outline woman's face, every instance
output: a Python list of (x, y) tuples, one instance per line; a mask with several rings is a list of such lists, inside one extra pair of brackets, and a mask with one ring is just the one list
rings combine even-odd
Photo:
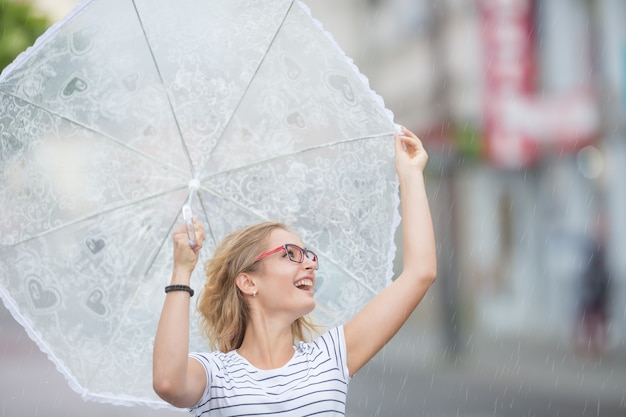
[[(259, 261), (261, 264), (255, 282), (257, 290), (256, 298), (260, 306), (269, 313), (286, 314), (292, 321), (309, 313), (315, 308), (314, 293), (316, 263), (305, 256), (302, 263), (291, 261), (284, 250), (280, 250), (265, 257)], [(279, 228), (272, 231), (265, 245), (265, 250), (269, 251), (286, 244), (293, 244), (305, 248), (300, 239), (293, 233)]]

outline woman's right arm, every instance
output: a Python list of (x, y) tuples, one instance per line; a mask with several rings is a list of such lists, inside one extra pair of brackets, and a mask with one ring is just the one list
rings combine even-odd
[[(189, 357), (189, 324), (190, 294), (184, 291), (172, 291), (167, 293), (156, 332), (153, 354), (153, 387), (156, 393), (165, 401), (177, 407), (191, 407), (198, 403), (205, 389), (207, 382), (206, 372), (201, 363)], [(193, 250), (189, 245), (186, 229), (184, 224), (173, 231), (174, 249), (174, 264), (171, 284), (189, 285), (191, 275), (198, 260), (198, 254), (205, 236), (201, 223), (194, 219), (195, 230), (197, 238), (197, 245)]]

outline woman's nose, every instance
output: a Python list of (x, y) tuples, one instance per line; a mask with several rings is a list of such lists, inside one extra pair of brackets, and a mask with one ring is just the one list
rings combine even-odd
[(309, 257), (304, 257), (303, 264), (304, 265), (306, 269), (313, 269), (317, 270), (318, 268), (318, 260), (314, 261), (308, 258)]

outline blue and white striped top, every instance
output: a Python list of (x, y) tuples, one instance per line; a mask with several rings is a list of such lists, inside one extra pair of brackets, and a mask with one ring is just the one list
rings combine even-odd
[(281, 368), (266, 370), (257, 369), (235, 351), (228, 352), (194, 353), (189, 355), (202, 363), (207, 373), (207, 386), (200, 402), (189, 411), (196, 416), (212, 417), (245, 416), (344, 416), (348, 386), (350, 379), (346, 359), (346, 348), (343, 327), (339, 326), (330, 330), (311, 343), (300, 342), (294, 349), (295, 353), (291, 360)]

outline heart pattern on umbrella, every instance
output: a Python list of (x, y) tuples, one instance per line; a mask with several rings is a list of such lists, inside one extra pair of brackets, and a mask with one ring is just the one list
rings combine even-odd
[(55, 289), (51, 287), (44, 287), (44, 285), (40, 279), (35, 277), (29, 277), (26, 284), (31, 301), (36, 311), (41, 312), (49, 312), (59, 306), (61, 298), (59, 292)]

